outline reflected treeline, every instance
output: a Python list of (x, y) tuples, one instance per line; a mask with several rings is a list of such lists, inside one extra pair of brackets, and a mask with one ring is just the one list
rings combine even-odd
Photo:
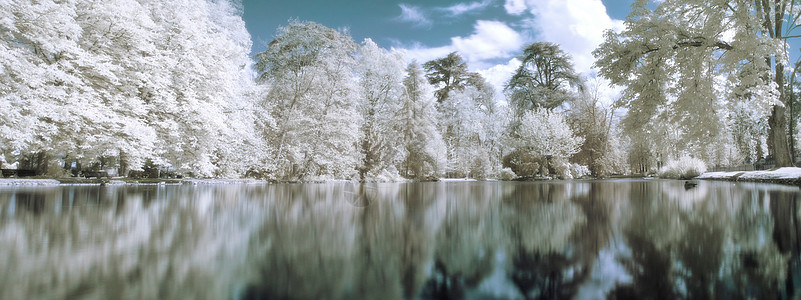
[(605, 181), (527, 182), (460, 182), (392, 184), (356, 184), (352, 183), (263, 185), (68, 187), (0, 190), (0, 269), (0, 299), (50, 298), (351, 299), (459, 299), (646, 298), (795, 298), (801, 288), (798, 188), (760, 184), (704, 182), (686, 191), (681, 181)]

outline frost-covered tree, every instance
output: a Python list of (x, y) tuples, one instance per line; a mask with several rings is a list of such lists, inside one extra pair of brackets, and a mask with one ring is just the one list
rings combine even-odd
[(565, 120), (564, 116), (560, 113), (542, 108), (539, 108), (532, 111), (527, 112), (523, 117), (518, 133), (520, 140), (518, 147), (523, 149), (532, 154), (538, 156), (548, 156), (568, 158), (577, 153), (584, 141), (583, 138), (576, 136)]
[(480, 89), (472, 86), (459, 90), (452, 91), (445, 101), (439, 104), (440, 119), (439, 123), (444, 140), (448, 148), (448, 161), (446, 171), (451, 176), (483, 178), (491, 174), (495, 174), (500, 165), (501, 141), (506, 119), (503, 110), (497, 103), (493, 96), (495, 92), (487, 84)]
[[(647, 124), (654, 121), (656, 116), (661, 113), (682, 131), (681, 144), (701, 144), (726, 134), (725, 122), (719, 121), (729, 101), (743, 102), (762, 118), (767, 117), (770, 129), (769, 148), (779, 166), (791, 165), (785, 130), (784, 64), (787, 59), (783, 48), (786, 44), (787, 30), (796, 27), (794, 22), (799, 19), (799, 6), (795, 1), (783, 0), (759, 1), (722, 1), (668, 0), (660, 3), (654, 10), (647, 9), (647, 1), (639, 0), (632, 7), (632, 11), (626, 20), (626, 29), (621, 32), (607, 32), (605, 42), (594, 52), (600, 72), (614, 83), (627, 87), (619, 103), (630, 111), (623, 122), (626, 132), (639, 138), (647, 135)], [(725, 95), (718, 92), (718, 79), (726, 80), (735, 88)]]
[(561, 113), (543, 108), (538, 108), (525, 113), (521, 119), (520, 125), (514, 131), (515, 150), (504, 158), (504, 165), (512, 168), (520, 176), (549, 175), (552, 168), (557, 173), (562, 173), (558, 169), (568, 169), (567, 159), (579, 152), (581, 146), (584, 141), (582, 137), (576, 136)]
[(437, 115), (436, 104), (432, 86), (427, 81), (419, 64), (412, 62), (407, 68), (407, 76), (404, 80), (404, 92), (402, 98), (399, 118), (403, 123), (401, 130), (403, 134), (403, 146), (405, 150), (405, 156), (401, 170), (406, 177), (420, 179), (439, 175), (446, 161), (447, 149), (437, 128)]
[(119, 157), (121, 167), (141, 168), (145, 160), (150, 159), (162, 165), (204, 176), (212, 176), (228, 161), (219, 147), (232, 139), (230, 128), (247, 128), (229, 117), (230, 103), (241, 101), (248, 88), (248, 79), (243, 76), (251, 43), (238, 9), (228, 1), (188, 0), (184, 1), (77, 0), (73, 1), (5, 1), (0, 14), (0, 78), (0, 107), (8, 108), (8, 117), (0, 126), (5, 140), (0, 147), (4, 154), (18, 158), (22, 153), (43, 152), (86, 164), (113, 156)]
[[(163, 53), (150, 66), (157, 75), (158, 82), (150, 82), (145, 91), (153, 94), (148, 103), (152, 108), (150, 116), (159, 136), (158, 155), (165, 164), (192, 171), (204, 176), (215, 175), (220, 164), (228, 160), (238, 146), (245, 146), (243, 139), (251, 140), (248, 133), (253, 124), (237, 113), (241, 108), (252, 106), (243, 97), (247, 96), (249, 78), (247, 73), (248, 55), (251, 43), (238, 9), (228, 1), (207, 1), (185, 0), (165, 2), (154, 1), (147, 4), (158, 31), (162, 34), (156, 42), (156, 53)], [(231, 122), (244, 120), (245, 124)]]
[(359, 83), (362, 89), (363, 100), (359, 108), (363, 117), (361, 149), (364, 156), (359, 171), (362, 180), (391, 180), (399, 176), (398, 166), (404, 160), (403, 134), (401, 130), (404, 126), (403, 121), (398, 116), (401, 111), (401, 103), (404, 92), (404, 78), (406, 74), (403, 53), (394, 50), (390, 51), (381, 48), (371, 40), (367, 38), (360, 49), (360, 56), (358, 64)]
[(515, 110), (519, 118), (528, 111), (542, 107), (550, 109), (558, 107), (566, 101), (571, 99), (573, 94), (572, 87), (579, 87), (582, 82), (574, 70), (570, 55), (566, 53), (556, 44), (545, 42), (534, 42), (523, 49), (523, 54), (518, 57), (521, 64), (509, 81), (505, 89), (511, 105)]
[(264, 100), (271, 109), (276, 123), (269, 142), (276, 147), (275, 159), (277, 167), (276, 176), (284, 179), (309, 178), (350, 178), (356, 176), (356, 168), (362, 161), (362, 153), (358, 145), (362, 134), (360, 128), (362, 118), (358, 111), (360, 100), (358, 81), (354, 73), (356, 45), (348, 35), (312, 22), (291, 21), (288, 25), (278, 29), (274, 40), (269, 43), (267, 50), (256, 55), (260, 82), (271, 86)]

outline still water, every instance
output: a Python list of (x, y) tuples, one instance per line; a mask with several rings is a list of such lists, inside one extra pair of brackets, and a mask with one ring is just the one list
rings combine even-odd
[(603, 181), (525, 182), (457, 182), (359, 185), (350, 183), (320, 184), (130, 186), (75, 186), (0, 189), (0, 299), (405, 299), (644, 298), (797, 298), (801, 293), (801, 271), (798, 200), (801, 193), (797, 187), (751, 183), (701, 182), (697, 187), (686, 190), (682, 181), (652, 180), (611, 180)]

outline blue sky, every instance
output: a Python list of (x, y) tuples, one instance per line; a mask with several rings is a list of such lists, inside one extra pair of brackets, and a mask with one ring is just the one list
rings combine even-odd
[(357, 43), (369, 38), (385, 48), (405, 49), (409, 58), (423, 62), (444, 56), (453, 51), (458, 51), (467, 61), (470, 68), (481, 73), (491, 83), (500, 89), (519, 63), (514, 59), (525, 45), (538, 41), (547, 41), (560, 44), (564, 50), (573, 56), (577, 71), (585, 73), (591, 72), (592, 57), (591, 52), (603, 40), (602, 33), (609, 28), (622, 28), (622, 21), (628, 13), (633, 0), (461, 0), (434, 1), (420, 0), (390, 1), (384, 0), (327, 0), (243, 0), (244, 12), (243, 16), (254, 43), (252, 53), (257, 53), (265, 50), (265, 44), (273, 38), (276, 28), (287, 24), (289, 19), (296, 18), (302, 21), (313, 21), (332, 28), (347, 29)]

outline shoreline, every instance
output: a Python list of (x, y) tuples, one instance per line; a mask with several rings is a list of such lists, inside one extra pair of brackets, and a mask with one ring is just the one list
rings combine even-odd
[(249, 179), (144, 179), (122, 178), (106, 178), (96, 179), (74, 178), (0, 178), (0, 187), (17, 186), (52, 186), (89, 185), (93, 186), (116, 185), (178, 185), (189, 184), (193, 185), (220, 184), (267, 184), (272, 182), (263, 180)]
[(703, 180), (725, 181), (734, 182), (748, 182), (767, 183), (798, 186), (801, 187), (801, 168), (793, 167), (783, 167), (774, 169), (759, 171), (744, 171), (722, 172), (706, 172), (692, 179)]

